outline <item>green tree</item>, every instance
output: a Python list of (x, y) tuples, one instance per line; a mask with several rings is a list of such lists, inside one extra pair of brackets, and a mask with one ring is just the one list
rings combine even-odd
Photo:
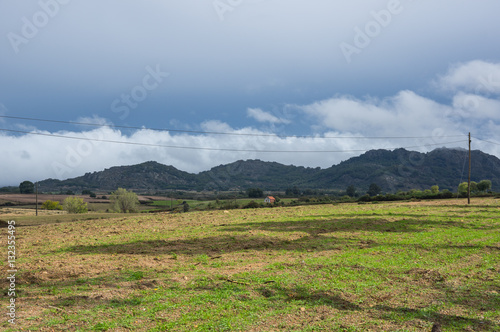
[(380, 194), (381, 193), (381, 189), (376, 183), (372, 183), (369, 187), (367, 194), (371, 196), (376, 196)]
[(464, 196), (468, 194), (468, 182), (461, 182), (458, 187), (458, 191), (459, 195)]
[(472, 181), (471, 182), (471, 193), (477, 193), (478, 191), (478, 186), (476, 182)]
[(247, 189), (248, 198), (258, 198), (263, 197), (263, 193), (262, 189), (258, 188), (251, 188)]
[(19, 186), (19, 190), (21, 194), (30, 194), (34, 193), (35, 190), (34, 185), (31, 181), (23, 181)]
[(83, 199), (82, 198), (74, 197), (67, 197), (63, 202), (63, 209), (69, 213), (74, 214), (86, 213), (88, 212), (87, 203), (83, 201)]
[[(458, 188), (458, 193), (462, 196), (467, 196), (468, 192), (468, 182), (464, 182), (460, 184)], [(478, 185), (476, 182), (472, 181), (471, 182), (471, 193), (476, 193), (478, 190)]]
[(434, 194), (438, 194), (439, 192), (439, 186), (435, 185), (431, 187), (431, 192)]
[(485, 192), (491, 189), (492, 185), (491, 181), (489, 180), (481, 180), (477, 185), (477, 189), (481, 192)]
[(356, 194), (356, 189), (354, 185), (349, 185), (346, 190), (346, 194), (350, 197), (354, 197)]
[(111, 194), (110, 198), (112, 209), (117, 212), (121, 212), (125, 213), (134, 212), (138, 211), (139, 200), (136, 194), (123, 188), (120, 188)]
[(287, 188), (285, 192), (285, 195), (290, 196), (300, 196), (301, 192), (299, 188), (296, 186), (292, 187), (294, 188)]

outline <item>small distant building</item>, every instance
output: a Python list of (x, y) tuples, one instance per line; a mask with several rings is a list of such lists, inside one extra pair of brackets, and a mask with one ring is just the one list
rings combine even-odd
[(271, 204), (275, 203), (276, 199), (275, 198), (271, 196), (267, 196), (264, 201), (266, 202), (264, 203), (268, 203)]

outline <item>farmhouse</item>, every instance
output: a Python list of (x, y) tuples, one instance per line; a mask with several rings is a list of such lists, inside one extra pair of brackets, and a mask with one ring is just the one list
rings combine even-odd
[(267, 196), (264, 201), (266, 202), (264, 203), (271, 203), (271, 204), (275, 202), (275, 198), (271, 196)]

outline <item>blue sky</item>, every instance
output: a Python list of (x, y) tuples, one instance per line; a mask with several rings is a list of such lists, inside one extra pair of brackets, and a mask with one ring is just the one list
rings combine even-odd
[[(83, 141), (0, 131), (0, 144), (7, 161), (0, 176), (0, 185), (17, 184), (24, 179), (67, 178), (113, 166), (155, 160), (191, 172), (198, 172), (223, 163), (252, 158), (313, 167), (327, 167), (372, 148), (414, 147), (420, 151), (428, 151), (439, 145), (466, 147), (466, 139), (449, 137), (470, 132), (495, 144), (477, 141), (474, 146), (499, 157), (500, 85), (499, 1), (490, 0), (478, 2), (454, 0), (431, 1), (427, 0), (342, 1), (322, 0), (245, 0), (111, 1), (41, 0), (37, 1), (1, 1), (0, 9), (0, 115), (88, 122), (150, 128), (260, 134), (276, 134), (282, 137), (214, 135), (83, 126), (0, 118), (0, 128), (40, 133), (175, 146), (221, 149), (304, 151), (308, 150), (349, 151), (342, 153), (270, 153), (177, 149)], [(338, 136), (372, 137), (419, 136), (423, 139), (329, 139)], [(312, 135), (316, 138), (283, 137), (283, 135)]]

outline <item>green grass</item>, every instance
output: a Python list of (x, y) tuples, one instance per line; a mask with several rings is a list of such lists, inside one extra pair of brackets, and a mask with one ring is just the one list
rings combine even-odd
[[(455, 205), (457, 201), (441, 201), (437, 203), (413, 203), (347, 204), (268, 209), (195, 212), (177, 215), (140, 215), (109, 219), (97, 219), (19, 228), (19, 313), (22, 318), (14, 331), (43, 328), (106, 331), (123, 330), (162, 331), (429, 331), (434, 323), (439, 323), (445, 331), (496, 331), (500, 329), (500, 220), (498, 199), (473, 200), (474, 206)], [(9, 325), (4, 323), (1, 328), (9, 331)]]

